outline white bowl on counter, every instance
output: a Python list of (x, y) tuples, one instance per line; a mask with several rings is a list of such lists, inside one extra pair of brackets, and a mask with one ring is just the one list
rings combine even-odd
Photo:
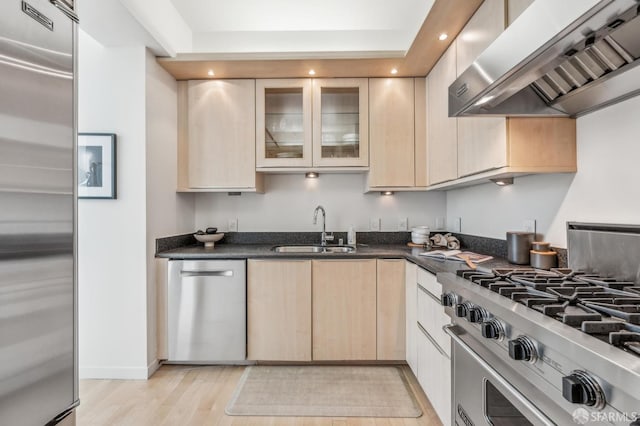
[(194, 238), (195, 237), (197, 241), (204, 243), (205, 248), (214, 248), (216, 242), (220, 240), (224, 237), (225, 233), (217, 233), (213, 234), (194, 234)]
[(412, 233), (423, 235), (429, 235), (430, 233), (430, 228), (427, 226), (416, 226), (411, 228)]
[(411, 241), (415, 244), (424, 244), (429, 242), (430, 230), (428, 226), (416, 226), (411, 228)]
[(412, 233), (411, 238), (412, 242), (416, 244), (424, 244), (428, 242), (429, 240), (429, 236), (427, 235), (416, 234)]

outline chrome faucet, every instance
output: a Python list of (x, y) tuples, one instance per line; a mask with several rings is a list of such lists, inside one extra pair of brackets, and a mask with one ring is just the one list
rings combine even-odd
[(326, 246), (328, 241), (332, 241), (335, 237), (332, 235), (326, 235), (326, 213), (324, 208), (320, 204), (315, 208), (314, 213), (313, 224), (317, 224), (318, 211), (322, 211), (322, 225), (321, 242), (321, 246)]

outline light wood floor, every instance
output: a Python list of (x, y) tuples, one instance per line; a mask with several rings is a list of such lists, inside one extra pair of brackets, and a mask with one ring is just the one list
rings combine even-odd
[(77, 425), (129, 425), (133, 426), (188, 425), (316, 426), (433, 426), (441, 424), (425, 395), (418, 386), (414, 376), (406, 366), (405, 370), (424, 415), (416, 419), (297, 417), (242, 417), (225, 415), (224, 410), (232, 394), (245, 367), (237, 366), (172, 366), (164, 365), (148, 381), (132, 380), (80, 380), (80, 405), (77, 411)]

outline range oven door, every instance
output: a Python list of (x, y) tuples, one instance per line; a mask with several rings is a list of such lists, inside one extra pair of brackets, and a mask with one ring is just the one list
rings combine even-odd
[(454, 424), (461, 426), (472, 426), (486, 425), (503, 426), (556, 425), (529, 400), (498, 372), (501, 368), (500, 361), (497, 357), (488, 362), (469, 346), (457, 332), (458, 328), (454, 326), (447, 326), (444, 331), (451, 336), (453, 344), (452, 363), (453, 367), (453, 393), (452, 416), (455, 420)]

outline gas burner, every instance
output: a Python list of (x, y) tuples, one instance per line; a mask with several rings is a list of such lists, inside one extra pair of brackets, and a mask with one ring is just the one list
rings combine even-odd
[(537, 274), (532, 276), (522, 275), (514, 275), (510, 278), (517, 282), (534, 288), (537, 290), (545, 291), (551, 287), (587, 287), (592, 285), (583, 281), (578, 281), (574, 280), (573, 276), (566, 275), (562, 276), (543, 274)]
[(594, 276), (584, 276), (579, 278), (581, 280), (591, 284), (600, 286), (620, 290), (624, 290), (625, 287), (635, 286), (635, 282), (625, 281), (619, 281), (614, 278), (605, 278)]
[(640, 325), (640, 302), (633, 304), (613, 304), (597, 302), (593, 302), (591, 303), (585, 303), (586, 306), (594, 310), (608, 315), (612, 317), (619, 318), (631, 324)]
[(617, 346), (632, 352), (640, 356), (640, 333), (634, 332), (621, 331), (619, 332), (613, 332), (609, 334), (609, 342), (613, 345)]

